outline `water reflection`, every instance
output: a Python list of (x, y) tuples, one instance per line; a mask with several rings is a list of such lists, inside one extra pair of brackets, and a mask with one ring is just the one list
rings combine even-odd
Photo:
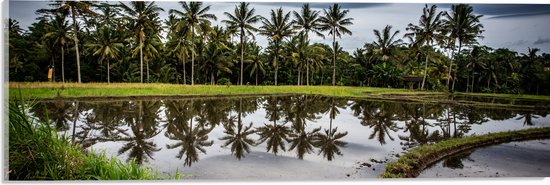
[[(189, 99), (154, 101), (110, 101), (106, 102), (66, 101), (40, 102), (31, 109), (31, 114), (41, 121), (49, 120), (61, 133), (70, 133), (71, 139), (87, 148), (100, 144), (115, 143), (118, 145), (108, 145), (120, 157), (129, 160), (134, 160), (139, 164), (161, 160), (172, 160), (180, 166), (191, 166), (205, 156), (212, 155), (230, 155), (236, 160), (241, 160), (252, 151), (271, 153), (275, 155), (295, 156), (299, 160), (317, 158), (327, 161), (344, 159), (347, 151), (359, 150), (350, 147), (360, 145), (371, 147), (399, 146), (405, 150), (412, 147), (431, 143), (450, 138), (505, 129), (498, 126), (484, 126), (489, 122), (494, 123), (499, 121), (510, 122), (517, 126), (508, 129), (519, 129), (536, 126), (548, 126), (547, 122), (536, 121), (549, 115), (547, 110), (529, 111), (500, 110), (459, 106), (350, 99), (319, 96), (296, 95), (292, 96), (245, 97), (227, 98)], [(155, 155), (162, 152), (171, 154), (170, 159), (155, 159)]]

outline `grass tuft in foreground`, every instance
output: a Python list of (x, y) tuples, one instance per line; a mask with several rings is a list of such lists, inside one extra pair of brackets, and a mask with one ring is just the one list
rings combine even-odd
[[(66, 137), (58, 137), (55, 129), (50, 127), (49, 123), (37, 123), (26, 114), (28, 107), (24, 104), (22, 100), (10, 102), (9, 107), (9, 179), (12, 180), (155, 180), (160, 178), (156, 172), (149, 168), (144, 168), (139, 166), (134, 162), (125, 163), (120, 161), (115, 158), (107, 158), (105, 154), (97, 155), (92, 152), (85, 153), (83, 148), (78, 145), (71, 145)], [(175, 178), (179, 178), (178, 173)]]
[(384, 172), (379, 176), (382, 178), (410, 178), (415, 177), (428, 166), (447, 156), (466, 150), (479, 147), (515, 141), (550, 138), (550, 128), (546, 127), (547, 128), (536, 128), (524, 130), (514, 131), (495, 133), (477, 136), (473, 136), (455, 139), (451, 139), (439, 142), (432, 145), (426, 145), (414, 148), (399, 158), (397, 162), (392, 162), (387, 164)]

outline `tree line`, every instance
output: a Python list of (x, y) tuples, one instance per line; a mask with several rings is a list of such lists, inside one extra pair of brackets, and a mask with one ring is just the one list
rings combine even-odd
[[(544, 69), (550, 66), (550, 54), (540, 54), (539, 49), (528, 47), (526, 53), (520, 53), (504, 48), (492, 48), (478, 44), (478, 39), (483, 38), (483, 25), (480, 20), (483, 15), (475, 15), (472, 7), (465, 4), (452, 5), (449, 11), (438, 11), (436, 5), (424, 5), (418, 23), (408, 23), (403, 39), (397, 36), (402, 30), (396, 30), (390, 25), (373, 30), (374, 42), (368, 42), (351, 53), (344, 51), (338, 39), (353, 33), (349, 30), (355, 20), (348, 16), (349, 10), (343, 10), (339, 4), (334, 4), (321, 11), (312, 9), (308, 4), (304, 4), (299, 11), (286, 12), (281, 8), (271, 10), (268, 17), (261, 17), (249, 3), (237, 3), (233, 12), (224, 12), (222, 18), (210, 13), (210, 7), (200, 2), (179, 2), (177, 8), (164, 10), (153, 2), (140, 1), (113, 3), (105, 3), (86, 1), (54, 1), (49, 8), (36, 10), (39, 17), (27, 30), (22, 29), (16, 20), (9, 18), (9, 81), (47, 81), (47, 66), (53, 66), (53, 80), (60, 82), (148, 82), (191, 84), (322, 85), (369, 86), (377, 87), (416, 88), (423, 90), (511, 93), (550, 94), (550, 71)], [(311, 42), (310, 33), (332, 41), (331, 45)], [(267, 37), (268, 46), (261, 46), (255, 41), (258, 36)], [(158, 14), (163, 11), (169, 12), (169, 17), (162, 21)], [(220, 19), (223, 26), (213, 26), (211, 22)]]

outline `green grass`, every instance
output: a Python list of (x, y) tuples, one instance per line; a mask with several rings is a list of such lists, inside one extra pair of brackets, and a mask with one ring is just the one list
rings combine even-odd
[(466, 150), (479, 147), (507, 142), (526, 140), (535, 139), (550, 138), (550, 128), (535, 128), (531, 129), (487, 134), (485, 135), (473, 136), (455, 139), (451, 139), (439, 142), (432, 145), (426, 145), (418, 147), (412, 149), (402, 156), (396, 161), (387, 164), (384, 172), (379, 176), (382, 178), (405, 178), (416, 177), (424, 168), (446, 156)]
[[(138, 166), (135, 162), (124, 163), (114, 158), (107, 158), (104, 153), (99, 155), (90, 152), (86, 153), (82, 147), (78, 145), (71, 145), (66, 137), (59, 137), (55, 129), (50, 127), (49, 123), (39, 123), (27, 116), (26, 112), (29, 107), (24, 104), (23, 101), (11, 101), (9, 105), (9, 163), (9, 180), (156, 180), (162, 178), (150, 168)], [(174, 178), (179, 178), (178, 174)]]
[(54, 98), (59, 96), (64, 97), (99, 97), (108, 96), (112, 97), (131, 96), (169, 96), (176, 95), (180, 96), (195, 95), (221, 95), (244, 94), (278, 94), (282, 93), (305, 94), (315, 94), (333, 96), (362, 97), (374, 97), (386, 94), (443, 94), (438, 92), (434, 92), (418, 91), (402, 89), (361, 87), (333, 86), (240, 86), (233, 85), (229, 86), (225, 85), (196, 85), (192, 86), (188, 85), (168, 84), (148, 84), (126, 83), (86, 83), (82, 84), (70, 83), (9, 83), (9, 96), (14, 98), (19, 87), (24, 98)]
[(526, 99), (541, 100), (545, 100), (550, 101), (550, 96), (539, 95), (535, 95), (517, 94), (504, 94), (484, 93), (467, 93), (457, 92), (456, 95), (476, 96), (492, 97), (499, 98), (519, 99)]

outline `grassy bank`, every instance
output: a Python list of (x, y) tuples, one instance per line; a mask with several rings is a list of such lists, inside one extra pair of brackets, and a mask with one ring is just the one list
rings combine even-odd
[(9, 180), (155, 180), (160, 178), (156, 172), (149, 168), (140, 167), (132, 161), (128, 163), (121, 162), (115, 158), (107, 158), (105, 154), (97, 155), (92, 152), (86, 153), (82, 147), (78, 145), (71, 145), (66, 137), (58, 137), (55, 128), (51, 128), (48, 123), (38, 123), (28, 117), (24, 112), (29, 108), (19, 101), (12, 101), (9, 105), (9, 155), (8, 170)]
[(189, 95), (220, 95), (243, 94), (278, 94), (282, 93), (305, 94), (315, 94), (335, 96), (363, 97), (368, 96), (372, 97), (379, 96), (386, 94), (444, 94), (437, 92), (416, 91), (403, 89), (381, 88), (359, 87), (331, 86), (239, 86), (233, 85), (229, 86), (225, 85), (197, 85), (157, 84), (121, 83), (86, 83), (82, 84), (72, 83), (9, 83), (9, 96), (14, 97), (20, 88), (24, 98), (54, 98), (59, 96), (64, 97), (91, 97), (114, 96), (152, 96)]
[(495, 133), (477, 136), (473, 136), (447, 140), (430, 145), (426, 145), (414, 148), (399, 158), (397, 162), (388, 163), (384, 172), (379, 176), (383, 178), (408, 178), (415, 177), (428, 166), (447, 156), (469, 149), (508, 142), (536, 139), (550, 138), (550, 128), (534, 128), (532, 129)]
[[(272, 94), (314, 94), (331, 96), (352, 97), (360, 97), (401, 100), (402, 99), (424, 101), (438, 101), (432, 98), (435, 95), (443, 96), (447, 94), (443, 92), (410, 90), (406, 89), (366, 87), (330, 86), (258, 86), (248, 85), (244, 86), (230, 85), (190, 85), (149, 83), (145, 84), (135, 83), (85, 83), (81, 84), (75, 83), (70, 83), (24, 82), (13, 82), (8, 84), (9, 90), (9, 97), (12, 98), (21, 90), (23, 98), (40, 99), (63, 97), (67, 98), (90, 97), (116, 97), (139, 96), (194, 96), (237, 95)], [(454, 93), (457, 95), (478, 96), (519, 99), (546, 100), (550, 101), (550, 96), (526, 95), (502, 94), (466, 93)], [(419, 95), (426, 95), (431, 98), (418, 98)]]

